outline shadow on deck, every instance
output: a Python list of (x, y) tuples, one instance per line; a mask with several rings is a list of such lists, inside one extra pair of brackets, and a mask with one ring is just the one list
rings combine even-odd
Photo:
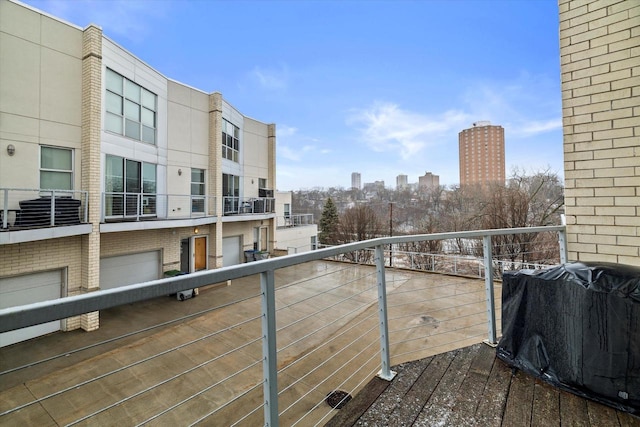
[(560, 390), (519, 371), (513, 374), (511, 368), (495, 357), (495, 349), (483, 344), (476, 345), (401, 364), (393, 368), (398, 374), (390, 383), (375, 377), (325, 425), (330, 426), (380, 425), (397, 426), (537, 426), (569, 425), (574, 426), (640, 426), (640, 418)]

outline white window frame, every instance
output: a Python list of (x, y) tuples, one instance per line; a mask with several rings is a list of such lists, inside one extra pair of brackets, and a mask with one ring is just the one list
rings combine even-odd
[[(74, 150), (70, 148), (56, 146), (40, 145), (39, 162), (39, 183), (40, 189), (47, 190), (73, 190), (74, 186)], [(47, 149), (65, 151), (69, 152), (71, 157), (70, 161), (71, 165), (71, 170), (64, 169), (48, 168), (43, 167), (42, 157), (43, 153), (42, 154), (43, 148)], [(47, 173), (68, 174), (69, 176), (69, 188), (50, 188), (50, 186), (43, 186), (43, 172)]]
[[(105, 120), (104, 127), (105, 131), (121, 135), (135, 140), (154, 145), (157, 141), (157, 95), (109, 68), (106, 68), (105, 95)], [(120, 79), (120, 86), (109, 83), (114, 79)]]
[[(206, 187), (206, 170), (198, 168), (191, 168), (191, 213), (200, 214), (205, 214)], [(194, 181), (194, 172), (201, 173), (202, 181)], [(193, 191), (197, 188), (200, 188), (200, 191)]]
[[(157, 164), (145, 162), (113, 155), (107, 155), (106, 163), (109, 163), (109, 158), (119, 159), (122, 163), (122, 175), (117, 177), (121, 179), (122, 191), (116, 191), (110, 190), (107, 181), (107, 168), (105, 168), (105, 183), (104, 210), (106, 218), (147, 216), (152, 217), (158, 216), (157, 205), (158, 199), (157, 195), (158, 175), (158, 171)], [(127, 162), (137, 163), (139, 172), (137, 178), (139, 187), (139, 191), (132, 191), (127, 185)], [(153, 165), (155, 175), (152, 181), (145, 177), (145, 169)], [(145, 187), (148, 187), (150, 183), (154, 186), (153, 191), (145, 191)], [(115, 212), (123, 211), (120, 213), (114, 213), (114, 206), (120, 209)], [(120, 200), (120, 207), (117, 202), (117, 200)]]
[(239, 128), (230, 122), (223, 119), (222, 140), (222, 157), (234, 162), (239, 163), (240, 139), (240, 133)]

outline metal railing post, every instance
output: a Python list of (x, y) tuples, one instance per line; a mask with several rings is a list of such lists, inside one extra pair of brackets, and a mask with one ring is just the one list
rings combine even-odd
[(8, 228), (8, 204), (9, 198), (8, 189), (4, 189), (3, 192), (3, 219), (2, 228)]
[(486, 234), (483, 238), (483, 250), (485, 273), (486, 307), (487, 305), (488, 333), (488, 340), (484, 342), (490, 345), (497, 345), (497, 340), (494, 293), (493, 278), (492, 255), (491, 236)]
[(275, 286), (275, 278), (273, 269), (260, 273), (261, 291), (263, 359), (263, 371), (264, 381), (263, 385), (264, 403), (264, 426), (276, 427), (279, 425), (278, 412), (277, 364), (276, 327)]
[(564, 230), (558, 231), (558, 241), (559, 245), (560, 261), (561, 264), (564, 264), (568, 262), (567, 250), (566, 239), (566, 227)]
[(378, 245), (375, 249), (375, 258), (377, 278), (378, 298), (378, 305), (380, 328), (381, 362), (381, 369), (377, 376), (383, 379), (389, 381), (395, 377), (396, 373), (390, 369), (390, 355), (389, 348), (388, 325), (387, 299), (386, 292), (385, 264), (384, 255), (384, 249), (382, 245)]
[(50, 215), (50, 225), (53, 226), (55, 225), (55, 191), (52, 190), (51, 193)]

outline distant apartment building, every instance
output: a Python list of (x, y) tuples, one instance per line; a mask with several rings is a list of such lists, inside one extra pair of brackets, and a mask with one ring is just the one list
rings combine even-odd
[(459, 133), (459, 161), (460, 185), (474, 184), (485, 185), (492, 183), (504, 183), (506, 178), (505, 169), (505, 148), (504, 129), (500, 126), (493, 125), (488, 121), (474, 122), (471, 128), (465, 129)]
[[(207, 93), (166, 77), (102, 34), (102, 30), (92, 24), (83, 29), (15, 1), (0, 0), (0, 309), (159, 279), (168, 271), (191, 272), (242, 263), (244, 250), (272, 251), (275, 246), (275, 126), (248, 118), (217, 93)], [(0, 346), (59, 330), (83, 329), (92, 330), (99, 327), (99, 313), (91, 313), (0, 335)]]
[(565, 180), (565, 206), (567, 226), (567, 246), (570, 260), (611, 262), (640, 266), (640, 42), (640, 2), (633, 0), (619, 1), (560, 0), (559, 5)]
[(353, 172), (351, 175), (351, 189), (359, 190), (362, 188), (361, 185), (361, 174), (358, 172)]
[(376, 192), (385, 188), (385, 185), (384, 180), (378, 180), (380, 181), (375, 181), (371, 183), (364, 183), (363, 188), (364, 192)]
[(422, 191), (427, 191), (439, 187), (439, 176), (434, 174), (430, 172), (425, 172), (425, 176), (420, 176), (418, 182), (418, 188)]
[(408, 176), (403, 174), (401, 174), (396, 177), (396, 190), (400, 190), (408, 188)]

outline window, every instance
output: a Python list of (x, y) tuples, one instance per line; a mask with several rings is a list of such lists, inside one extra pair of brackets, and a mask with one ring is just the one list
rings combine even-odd
[(222, 140), (222, 157), (235, 162), (239, 162), (239, 128), (227, 121), (223, 119)]
[(109, 217), (118, 216), (156, 216), (156, 193), (157, 189), (156, 164), (145, 163), (114, 156), (107, 155), (105, 171), (105, 215)]
[(191, 171), (191, 209), (192, 213), (204, 213), (205, 199), (205, 170), (201, 169), (197, 169), (193, 168)]
[(156, 144), (157, 95), (107, 68), (106, 73), (106, 91), (105, 102), (106, 106), (105, 125), (105, 130), (151, 144)]
[(236, 176), (228, 174), (223, 174), (223, 197), (224, 213), (239, 213), (239, 194), (240, 180), (239, 176)]
[(52, 190), (73, 190), (73, 150), (64, 148), (54, 147), (40, 146), (40, 188)]
[(259, 178), (258, 181), (258, 185), (259, 189), (267, 189), (267, 179), (263, 178)]

